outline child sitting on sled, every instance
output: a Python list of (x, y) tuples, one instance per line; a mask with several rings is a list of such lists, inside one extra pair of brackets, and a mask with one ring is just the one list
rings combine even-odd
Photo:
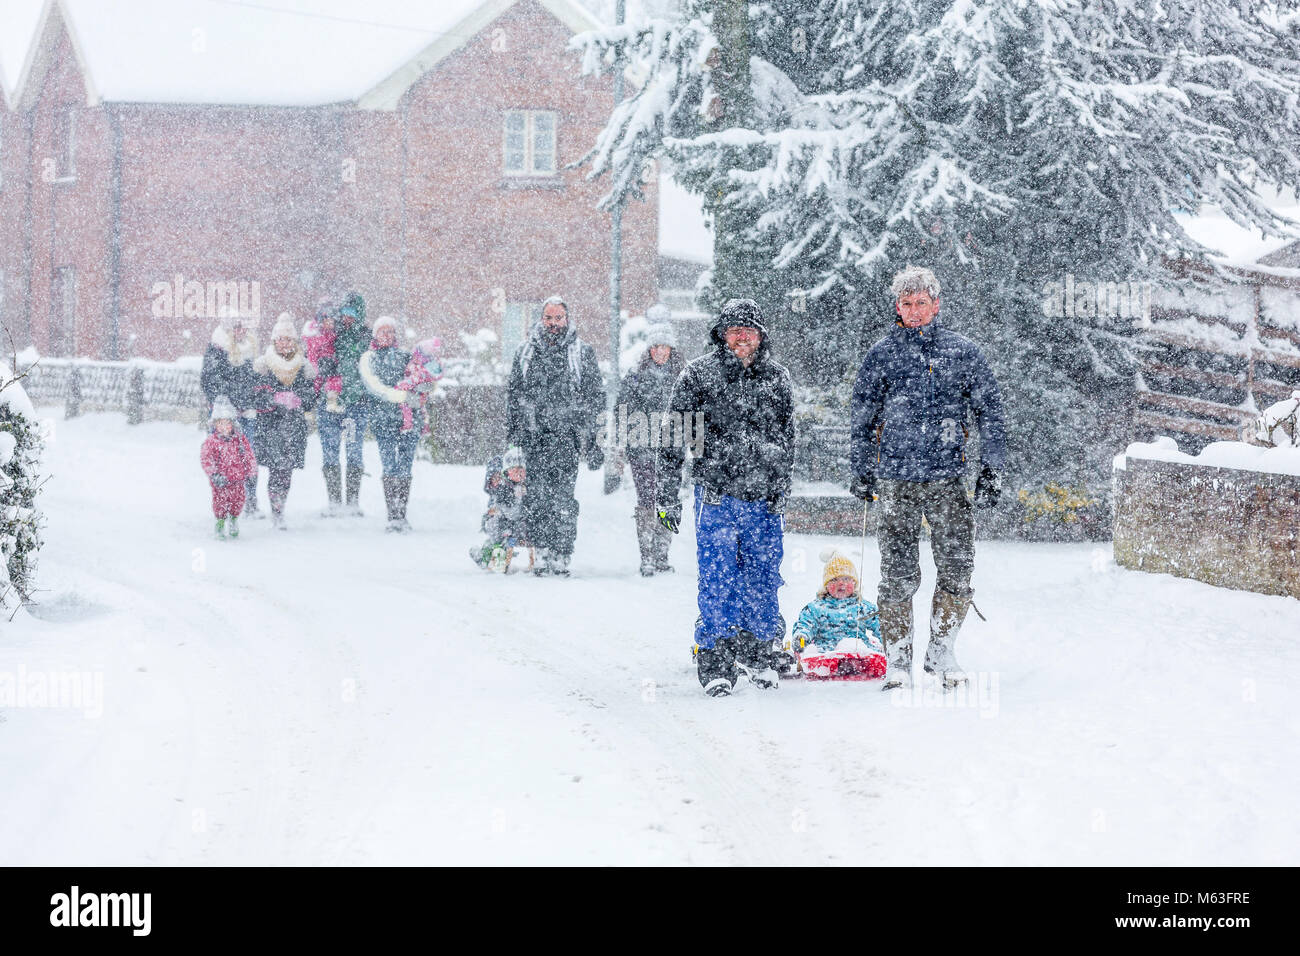
[(884, 676), (886, 661), (880, 635), (876, 605), (860, 596), (857, 570), (852, 561), (834, 549), (828, 549), (819, 556), (825, 564), (822, 588), (815, 599), (803, 608), (792, 630), (792, 651), (799, 660), (800, 668), (808, 677), (863, 678)]
[(489, 496), (489, 506), (483, 517), (481, 527), (487, 536), (484, 544), (471, 550), (471, 556), (482, 568), (507, 572), (517, 547), (529, 547), (529, 568), (533, 563), (533, 552), (526, 539), (523, 505), (525, 491), (526, 471), (522, 450), (512, 446), (504, 455), (491, 461), (488, 466), (484, 487)]
[[(397, 390), (425, 394), (432, 391), (443, 374), (442, 368), (437, 356), (443, 345), (438, 337), (420, 341), (413, 350), (402, 379), (394, 386)], [(413, 430), (413, 409), (404, 403), (401, 407), (402, 422), (401, 431), (405, 433)]]

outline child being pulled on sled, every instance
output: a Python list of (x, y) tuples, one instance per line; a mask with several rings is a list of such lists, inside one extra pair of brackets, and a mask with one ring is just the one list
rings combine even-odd
[(213, 511), (216, 518), (215, 533), (218, 538), (225, 539), (229, 520), (229, 537), (238, 538), (239, 530), (237, 520), (244, 507), (246, 495), (245, 483), (248, 478), (257, 474), (257, 463), (249, 440), (237, 426), (238, 414), (228, 398), (222, 395), (215, 398), (209, 421), (212, 431), (203, 443), (200, 457), (202, 466), (211, 486)]
[(819, 556), (824, 563), (823, 584), (815, 599), (803, 608), (792, 630), (792, 650), (800, 659), (836, 652), (863, 655), (883, 654), (876, 605), (861, 597), (857, 570), (852, 561), (835, 549), (825, 549)]
[(494, 458), (488, 463), (483, 489), (489, 496), (489, 503), (480, 527), (487, 536), (483, 545), (470, 549), (471, 556), (482, 568), (507, 571), (517, 547), (529, 547), (529, 568), (533, 565), (533, 551), (527, 541), (523, 510), (523, 501), (525, 493), (526, 472), (523, 451), (517, 447), (510, 447), (503, 456)]
[[(422, 341), (416, 345), (412, 352), (403, 377), (394, 387), (399, 390), (424, 394), (432, 391), (444, 372), (438, 359), (442, 344), (440, 338), (434, 337)], [(401, 407), (402, 423), (401, 431), (404, 433), (413, 430), (413, 409), (404, 403)]]

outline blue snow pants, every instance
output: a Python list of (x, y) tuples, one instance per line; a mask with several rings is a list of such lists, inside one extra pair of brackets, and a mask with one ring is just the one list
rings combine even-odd
[(702, 648), (712, 648), (716, 640), (734, 638), (738, 629), (748, 630), (760, 639), (773, 640), (783, 636), (784, 624), (776, 594), (784, 582), (779, 572), (783, 554), (783, 516), (771, 513), (766, 501), (746, 501), (723, 495), (719, 503), (708, 503), (702, 486), (695, 485), (695, 502), (699, 619), (694, 640)]

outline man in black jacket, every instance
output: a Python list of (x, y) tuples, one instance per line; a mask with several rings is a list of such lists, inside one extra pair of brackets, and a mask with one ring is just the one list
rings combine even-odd
[[(774, 649), (785, 636), (777, 598), (783, 552), (783, 508), (791, 487), (794, 449), (793, 400), (789, 372), (770, 358), (768, 335), (758, 306), (751, 299), (732, 300), (724, 306), (710, 334), (715, 350), (687, 364), (674, 386), (668, 412), (683, 422), (682, 434), (702, 423), (703, 435), (692, 435), (694, 500), (699, 576), (698, 604), (700, 613), (695, 632), (697, 670), (701, 684), (711, 697), (729, 694), (741, 669), (759, 686), (775, 687)], [(686, 441), (663, 444), (658, 461), (658, 513), (661, 523), (677, 532), (681, 517), (679, 490)]]
[(514, 357), (507, 393), (507, 423), (509, 443), (524, 451), (528, 481), (522, 509), (530, 541), (538, 549), (534, 573), (567, 576), (576, 537), (578, 503), (574, 495), (579, 458), (584, 453), (590, 470), (600, 470), (605, 458), (594, 437), (605, 400), (602, 376), (592, 347), (581, 341), (569, 320), (566, 303), (557, 295), (544, 302), (542, 318)]

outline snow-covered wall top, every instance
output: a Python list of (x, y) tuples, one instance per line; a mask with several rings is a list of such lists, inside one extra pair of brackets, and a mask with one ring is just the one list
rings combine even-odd
[(1115, 470), (1126, 470), (1128, 458), (1162, 461), (1276, 474), (1300, 476), (1300, 448), (1271, 448), (1255, 446), (1240, 442), (1214, 442), (1205, 447), (1199, 455), (1194, 456), (1179, 452), (1175, 439), (1163, 436), (1150, 443), (1131, 443), (1124, 453), (1114, 457)]

